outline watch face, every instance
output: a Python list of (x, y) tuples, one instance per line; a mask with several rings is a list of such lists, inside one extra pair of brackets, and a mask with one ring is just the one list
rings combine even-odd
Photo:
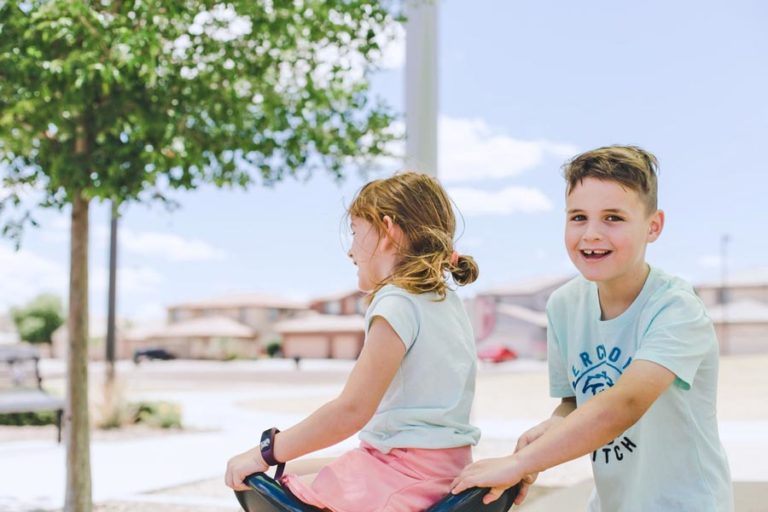
[(263, 450), (268, 449), (271, 443), (271, 439), (269, 438), (262, 440), (260, 444), (260, 449)]

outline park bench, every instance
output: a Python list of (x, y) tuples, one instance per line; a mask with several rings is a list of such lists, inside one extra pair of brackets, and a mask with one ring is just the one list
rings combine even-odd
[(61, 443), (61, 429), (62, 417), (65, 405), (64, 401), (47, 393), (42, 386), (42, 379), (39, 369), (39, 354), (33, 346), (26, 344), (15, 344), (11, 345), (0, 345), (0, 414), (31, 413), (49, 411), (56, 412), (57, 440)]

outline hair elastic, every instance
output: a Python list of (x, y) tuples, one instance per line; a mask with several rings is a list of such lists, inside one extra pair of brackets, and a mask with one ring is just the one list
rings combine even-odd
[(451, 252), (450, 261), (451, 266), (455, 267), (458, 265), (458, 261), (460, 256), (458, 252), (455, 250)]

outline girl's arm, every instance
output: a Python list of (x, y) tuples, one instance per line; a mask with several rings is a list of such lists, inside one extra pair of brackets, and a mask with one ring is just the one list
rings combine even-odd
[(674, 382), (675, 374), (666, 368), (650, 361), (635, 360), (612, 388), (606, 390), (572, 412), (564, 419), (553, 424), (536, 440), (511, 456), (481, 461), (467, 467), (454, 482), (453, 492), (457, 493), (467, 488), (478, 486), (491, 488), (483, 501), (489, 503), (499, 497), (504, 490), (520, 481), (524, 476), (541, 471), (592, 452), (614, 439), (632, 425), (637, 422), (658, 397)]
[[(364, 347), (340, 395), (322, 406), (301, 422), (275, 436), (273, 454), (278, 461), (284, 462), (340, 442), (362, 429), (372, 417), (398, 369), (405, 354), (405, 346), (388, 322), (381, 317), (374, 317), (367, 335)], [(261, 457), (260, 450), (257, 446), (229, 460), (225, 481), (234, 490), (247, 489), (242, 480), (253, 472), (265, 471), (268, 467)]]

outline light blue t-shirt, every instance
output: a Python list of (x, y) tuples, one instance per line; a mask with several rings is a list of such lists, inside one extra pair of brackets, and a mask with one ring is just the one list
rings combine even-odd
[(701, 301), (687, 282), (652, 268), (640, 294), (626, 311), (614, 319), (602, 321), (597, 286), (580, 276), (553, 292), (547, 306), (550, 392), (553, 397), (575, 397), (578, 406), (615, 384), (633, 360), (648, 360), (665, 367), (677, 375), (674, 383), (656, 400), (639, 421), (591, 456), (596, 489), (588, 510), (610, 512), (720, 512), (733, 510), (732, 488), (727, 459), (719, 438), (716, 411), (719, 348), (712, 324)]
[(469, 417), (474, 395), (477, 363), (473, 331), (463, 305), (456, 293), (449, 290), (444, 300), (438, 301), (435, 293), (412, 294), (392, 285), (387, 285), (377, 292), (366, 313), (366, 333), (375, 317), (380, 317), (387, 321), (405, 345), (406, 353), (396, 374), (373, 417), (360, 433), (360, 438), (386, 454), (393, 448), (424, 448), (433, 449), (450, 448), (477, 444), (480, 436), (480, 430), (470, 424)]

